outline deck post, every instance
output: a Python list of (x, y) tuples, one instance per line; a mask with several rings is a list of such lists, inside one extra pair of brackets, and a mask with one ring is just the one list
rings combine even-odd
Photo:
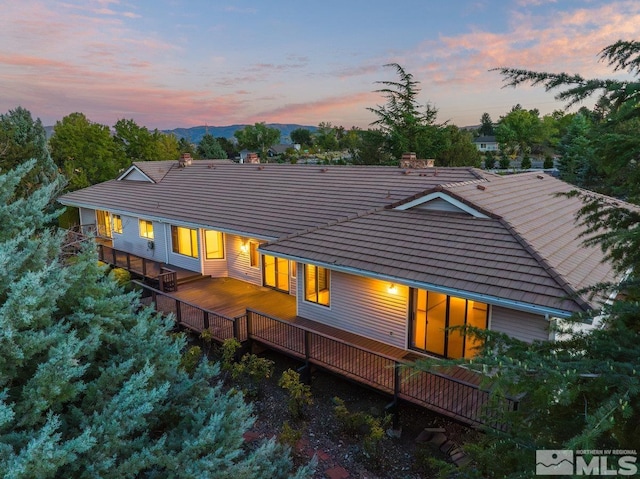
[(392, 416), (392, 428), (396, 431), (399, 427), (399, 406), (398, 399), (400, 391), (400, 369), (402, 366), (398, 361), (394, 362), (393, 390), (394, 390), (392, 402), (385, 406), (385, 412), (391, 412)]
[(238, 342), (242, 343), (242, 341), (240, 335), (239, 319), (237, 316), (233, 321), (232, 325), (233, 329), (233, 337), (238, 340)]
[(142, 274), (145, 279), (147, 277), (146, 272), (146, 258), (142, 258)]
[(113, 248), (111, 248), (112, 258), (112, 264), (117, 266), (117, 259), (116, 250)]
[(310, 362), (311, 350), (311, 339), (312, 333), (307, 330), (304, 333), (304, 342), (305, 360), (305, 364), (300, 368), (297, 371), (301, 378), (301, 379), (305, 384), (310, 385), (311, 383), (311, 366)]
[(203, 330), (208, 330), (209, 328), (209, 315), (208, 311), (204, 310), (203, 311)]
[(180, 300), (176, 299), (175, 298), (176, 310), (176, 321), (179, 326), (182, 322), (181, 317), (181, 304)]
[(131, 266), (130, 255), (131, 254), (127, 253), (126, 256), (127, 269), (130, 271), (131, 270)]

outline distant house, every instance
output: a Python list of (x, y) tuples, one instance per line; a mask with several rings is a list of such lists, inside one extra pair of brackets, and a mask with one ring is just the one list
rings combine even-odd
[(285, 154), (287, 150), (292, 149), (299, 151), (301, 146), (298, 144), (276, 144), (278, 145), (273, 145), (267, 150), (267, 154), (269, 157), (273, 157)]
[(474, 143), (478, 151), (483, 152), (491, 151), (495, 152), (499, 150), (499, 146), (496, 140), (496, 136), (480, 136), (474, 139)]

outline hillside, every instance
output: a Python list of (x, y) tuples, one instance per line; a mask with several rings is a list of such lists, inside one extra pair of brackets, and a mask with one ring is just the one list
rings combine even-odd
[[(164, 133), (177, 135), (175, 136), (179, 138), (186, 138), (192, 143), (199, 143), (206, 132), (210, 133), (215, 137), (222, 137), (230, 139), (234, 137), (234, 132), (247, 126), (246, 124), (236, 124), (238, 125), (220, 126), (200, 126), (188, 128), (178, 128), (170, 130), (162, 130)], [(281, 133), (281, 142), (288, 143), (290, 140), (289, 136), (292, 131), (299, 128), (307, 129), (313, 132), (317, 130), (317, 127), (313, 126), (294, 124), (287, 124), (269, 123), (267, 127), (279, 129)]]
[[(198, 144), (207, 131), (215, 137), (233, 138), (234, 132), (247, 126), (246, 124), (236, 124), (238, 125), (220, 126), (199, 126), (188, 128), (177, 128), (170, 130), (160, 130), (167, 134), (173, 134), (178, 138), (186, 138), (192, 143)], [(281, 143), (290, 143), (290, 132), (299, 128), (307, 129), (313, 132), (317, 130), (317, 126), (313, 126), (294, 124), (284, 124), (272, 123), (266, 125), (271, 128), (277, 128), (281, 133)], [(52, 135), (54, 126), (44, 126), (48, 138)]]

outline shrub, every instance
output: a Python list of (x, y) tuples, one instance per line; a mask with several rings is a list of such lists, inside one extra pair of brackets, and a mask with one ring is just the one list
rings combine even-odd
[(543, 167), (545, 169), (550, 169), (554, 167), (554, 162), (553, 157), (549, 156), (551, 155), (546, 155), (544, 160)]
[(202, 356), (202, 349), (198, 346), (192, 346), (184, 353), (183, 353), (180, 364), (180, 367), (191, 376), (194, 372)]
[(131, 276), (129, 272), (125, 269), (121, 268), (115, 268), (110, 271), (109, 275), (121, 286), (128, 286), (131, 280)]
[(510, 161), (509, 157), (505, 154), (502, 154), (499, 161), (499, 165), (500, 169), (508, 169), (510, 166)]
[(484, 168), (487, 169), (492, 169), (495, 167), (495, 163), (496, 161), (494, 153), (491, 151), (487, 151), (485, 154), (484, 164)]
[(342, 399), (335, 397), (334, 400), (335, 405), (334, 409), (334, 413), (344, 433), (358, 437), (362, 439), (363, 453), (367, 458), (373, 461), (376, 466), (380, 466), (383, 458), (383, 444), (386, 437), (385, 432), (391, 423), (391, 416), (387, 415), (381, 418), (377, 418), (372, 415), (360, 411), (356, 412), (350, 412)]
[(302, 436), (302, 431), (298, 428), (292, 428), (286, 420), (282, 425), (282, 429), (279, 435), (279, 443), (287, 445), (293, 449)]
[(298, 419), (304, 416), (305, 408), (313, 404), (313, 400), (310, 386), (303, 384), (300, 380), (300, 376), (295, 370), (289, 369), (284, 371), (278, 383), (278, 385), (287, 391), (289, 395), (288, 405), (289, 411), (293, 418)]
[(527, 155), (526, 155), (522, 158), (521, 163), (521, 169), (529, 169), (532, 167), (531, 158)]
[(239, 341), (233, 337), (223, 342), (222, 349), (222, 353), (221, 366), (223, 370), (228, 372), (233, 380), (237, 382), (239, 387), (246, 396), (256, 397), (260, 391), (260, 383), (263, 379), (267, 379), (273, 374), (274, 362), (256, 355), (248, 353), (243, 356), (240, 361), (236, 361), (237, 352), (241, 345)]

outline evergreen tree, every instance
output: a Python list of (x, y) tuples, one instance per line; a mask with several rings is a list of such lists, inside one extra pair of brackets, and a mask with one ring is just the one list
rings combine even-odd
[(594, 185), (597, 180), (597, 171), (595, 165), (595, 149), (589, 136), (591, 131), (591, 125), (588, 120), (584, 115), (579, 113), (574, 118), (560, 144), (558, 148), (561, 155), (558, 165), (558, 169), (560, 173), (560, 178), (570, 183), (583, 187)]
[(227, 153), (221, 146), (216, 139), (212, 134), (206, 133), (202, 138), (197, 148), (197, 152), (200, 157), (206, 159), (227, 159)]
[(481, 118), (481, 125), (478, 132), (481, 136), (494, 136), (494, 129), (493, 122), (488, 112), (484, 112)]
[(244, 444), (242, 435), (254, 421), (240, 393), (225, 393), (215, 379), (219, 369), (203, 360), (190, 375), (181, 366), (181, 352), (185, 346), (185, 337), (170, 334), (171, 321), (142, 306), (137, 293), (127, 293), (99, 263), (91, 245), (70, 261), (61, 255), (62, 234), (46, 227), (54, 215), (44, 213), (61, 186), (59, 179), (39, 188), (27, 198), (19, 198), (13, 193), (35, 162), (31, 161), (0, 177), (0, 265), (4, 278), (0, 286), (0, 476), (15, 478), (199, 478), (268, 478), (309, 477), (310, 471), (303, 467), (294, 474), (288, 452), (272, 440), (252, 449)]
[(29, 111), (21, 107), (17, 107), (5, 114), (0, 115), (0, 172), (5, 172), (10, 170), (29, 159), (36, 159), (36, 164), (23, 179), (17, 192), (22, 196), (27, 196), (42, 183), (51, 181), (57, 174), (57, 169), (46, 148), (46, 133), (39, 118), (34, 121)]

